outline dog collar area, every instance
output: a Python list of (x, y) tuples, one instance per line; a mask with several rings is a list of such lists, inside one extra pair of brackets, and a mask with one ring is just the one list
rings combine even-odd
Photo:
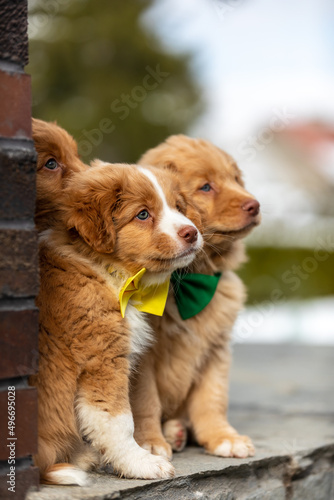
[(154, 284), (146, 286), (142, 284), (142, 277), (146, 272), (146, 268), (143, 268), (134, 275), (126, 278), (123, 273), (116, 270), (111, 266), (108, 269), (109, 274), (114, 277), (114, 279), (123, 281), (119, 294), (120, 311), (123, 318), (125, 317), (125, 312), (130, 300), (132, 304), (137, 310), (162, 317), (165, 307), (169, 289), (170, 279), (161, 284), (157, 285)]
[(183, 320), (187, 320), (201, 312), (211, 301), (216, 291), (222, 272), (217, 272), (213, 275), (209, 275), (197, 273), (185, 273), (181, 270), (177, 270), (172, 275), (171, 280), (173, 287), (176, 304), (180, 315)]

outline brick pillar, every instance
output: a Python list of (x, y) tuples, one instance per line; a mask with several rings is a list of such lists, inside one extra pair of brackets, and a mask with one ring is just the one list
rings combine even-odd
[[(35, 193), (35, 153), (31, 136), (31, 100), (30, 77), (23, 72), (28, 60), (27, 20), (27, 0), (0, 0), (0, 499), (24, 499), (27, 489), (38, 486), (38, 469), (32, 465), (31, 455), (37, 451), (37, 391), (27, 385), (28, 376), (36, 372), (38, 357), (38, 313), (34, 302), (38, 289), (38, 257), (37, 237), (34, 225)], [(15, 493), (9, 489), (13, 484)]]

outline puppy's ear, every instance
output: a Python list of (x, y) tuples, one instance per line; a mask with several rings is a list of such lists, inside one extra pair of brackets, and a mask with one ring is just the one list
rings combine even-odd
[(84, 241), (97, 252), (102, 253), (112, 253), (116, 240), (116, 234), (112, 214), (117, 204), (120, 189), (117, 184), (109, 179), (104, 179), (101, 183), (101, 179), (89, 179), (89, 176), (83, 177), (77, 185), (75, 180), (79, 177), (73, 175), (71, 185), (66, 188), (66, 199), (64, 211), (64, 221), (67, 229), (70, 230), (74, 228)]
[(113, 251), (116, 240), (116, 233), (112, 219), (108, 217), (108, 221), (101, 217), (101, 210), (100, 206), (94, 203), (89, 204), (84, 202), (76, 204), (67, 222), (67, 229), (69, 230), (74, 228), (84, 241), (97, 252), (102, 253), (112, 253)]

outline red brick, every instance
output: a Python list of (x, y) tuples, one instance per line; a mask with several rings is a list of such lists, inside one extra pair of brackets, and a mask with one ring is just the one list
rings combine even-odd
[(31, 87), (30, 76), (23, 73), (10, 73), (0, 70), (0, 94), (1, 98), (0, 117), (0, 136), (11, 138), (31, 138)]
[(38, 245), (37, 234), (35, 230), (28, 226), (25, 228), (4, 228), (0, 229), (0, 297), (29, 297), (36, 296), (38, 292), (39, 281), (38, 270)]
[(0, 153), (0, 176), (1, 180), (0, 187), (0, 219), (5, 220), (33, 220), (35, 209), (35, 203), (36, 181), (35, 183), (36, 172), (35, 153), (33, 149), (33, 143), (27, 142), (26, 147), (14, 148), (14, 144), (11, 148), (3, 149)]
[(2, 360), (0, 367), (0, 379), (31, 375), (36, 373), (38, 368), (38, 312), (37, 308), (30, 309), (28, 304), (27, 308), (19, 309), (12, 307), (12, 309), (6, 309), (0, 308), (0, 330), (2, 333), (0, 339), (0, 349)]
[(2, 470), (0, 477), (0, 496), (1, 500), (24, 500), (28, 491), (38, 489), (39, 483), (39, 471), (37, 467), (27, 465), (26, 467), (17, 466), (15, 472), (15, 493), (8, 491), (8, 487), (7, 480), (8, 480), (6, 468)]
[[(27, 457), (37, 452), (37, 390), (33, 387), (28, 387), (15, 390), (15, 436), (9, 436), (8, 425), (8, 390), (0, 392), (0, 460), (8, 460), (10, 450), (7, 445), (12, 442), (15, 443), (15, 458), (20, 458)], [(16, 440), (12, 439), (16, 436)]]

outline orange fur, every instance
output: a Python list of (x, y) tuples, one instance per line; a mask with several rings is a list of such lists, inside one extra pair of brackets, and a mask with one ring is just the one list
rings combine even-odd
[[(121, 284), (106, 270), (110, 265), (121, 275), (129, 277), (145, 266), (147, 270), (146, 279), (156, 284), (166, 279), (180, 262), (191, 261), (198, 246), (195, 241), (187, 241), (180, 231), (173, 238), (163, 232), (159, 224), (163, 211), (162, 201), (153, 185), (137, 166), (125, 165), (107, 165), (98, 163), (88, 170), (79, 165), (77, 171), (69, 176), (57, 207), (57, 217), (51, 214), (51, 223), (43, 220), (42, 227), (52, 226), (41, 234), (40, 265), (41, 284), (37, 302), (40, 313), (39, 347), (40, 351), (39, 373), (30, 378), (30, 383), (38, 388), (39, 406), (39, 447), (35, 460), (46, 482), (69, 484), (66, 474), (79, 475), (76, 468), (68, 464), (80, 465), (78, 457), (83, 446), (82, 435), (86, 438), (97, 454), (101, 454), (103, 462), (112, 464), (116, 472), (124, 476), (148, 478), (171, 477), (174, 468), (165, 460), (151, 455), (139, 447), (133, 439), (132, 418), (128, 393), (128, 383), (134, 336), (143, 349), (150, 338), (150, 329), (143, 314), (128, 305), (130, 311), (123, 320), (120, 313), (118, 295)], [(170, 172), (156, 171), (155, 175), (166, 196), (169, 205), (183, 222), (181, 229), (192, 223), (174, 210), (182, 198), (176, 176)], [(41, 183), (40, 197), (44, 200), (49, 198), (50, 182)], [(151, 215), (148, 220), (140, 220), (135, 216), (144, 209), (148, 210)], [(52, 193), (64, 185), (56, 179), (57, 185)], [(58, 480), (62, 471), (65, 476)], [(61, 151), (64, 156), (70, 153)]]
[[(89, 167), (80, 161), (76, 141), (62, 128), (54, 122), (46, 122), (42, 120), (32, 118), (32, 133), (37, 156), (36, 197), (36, 203), (35, 222), (38, 230), (42, 231), (58, 223), (62, 206), (62, 198), (64, 189), (72, 173), (86, 170)], [(51, 446), (39, 436), (39, 452), (37, 460), (45, 464), (41, 477), (41, 481), (46, 484), (52, 484), (55, 480), (53, 472), (72, 467), (68, 464), (58, 464), (47, 466), (48, 463), (52, 464), (57, 461), (57, 456)], [(98, 463), (98, 457), (82, 442), (81, 437), (77, 437), (75, 441), (76, 446), (73, 445), (74, 453), (78, 455), (78, 462), (86, 461), (83, 457), (88, 457), (89, 465), (85, 468), (90, 468), (91, 462)], [(47, 168), (49, 160), (54, 160), (55, 168)], [(62, 391), (66, 394), (66, 380)], [(67, 438), (59, 437), (59, 442)], [(51, 398), (53, 388), (49, 389)], [(41, 339), (42, 331), (39, 333)]]
[[(223, 271), (216, 293), (208, 306), (194, 317), (182, 322), (171, 290), (164, 316), (151, 319), (158, 340), (143, 357), (137, 373), (132, 378), (131, 402), (135, 421), (135, 436), (139, 444), (154, 453), (172, 457), (171, 444), (176, 451), (184, 446), (185, 434), (183, 430), (185, 422), (190, 426), (198, 443), (211, 453), (223, 456), (245, 457), (255, 452), (249, 437), (239, 435), (227, 421), (228, 397), (228, 376), (230, 360), (229, 346), (231, 329), (245, 300), (245, 290), (241, 281), (233, 271), (245, 260), (244, 248), (241, 240), (260, 220), (258, 202), (245, 190), (240, 171), (231, 157), (207, 141), (192, 139), (181, 135), (171, 137), (164, 143), (144, 154), (139, 163), (164, 168), (168, 167), (177, 171), (187, 198), (191, 200), (202, 219), (204, 242), (204, 252), (197, 257), (190, 267), (190, 272), (212, 274), (217, 271)], [(162, 431), (161, 422), (165, 422), (165, 437)], [(205, 185), (210, 184), (210, 189), (202, 190)], [(181, 420), (177, 426), (175, 420)]]
[[(62, 205), (61, 200), (62, 192), (69, 178), (73, 172), (78, 172), (86, 170), (88, 166), (81, 162), (78, 153), (77, 145), (74, 139), (63, 129), (55, 123), (47, 122), (37, 119), (32, 119), (32, 129), (35, 148), (37, 152), (37, 180), (36, 184), (37, 194), (35, 221), (39, 231), (46, 229), (59, 219), (59, 211)], [(52, 159), (56, 160), (56, 168), (52, 169), (47, 168), (47, 162)]]

